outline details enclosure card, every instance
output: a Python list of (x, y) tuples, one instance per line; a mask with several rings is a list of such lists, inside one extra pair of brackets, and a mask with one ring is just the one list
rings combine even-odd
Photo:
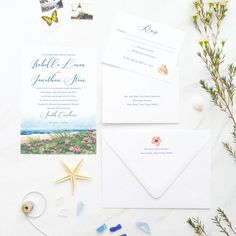
[(96, 51), (93, 49), (80, 49), (78, 50), (49, 50), (41, 52), (36, 50), (25, 50), (22, 60), (21, 102), (21, 154), (96, 154), (96, 84), (97, 70)]

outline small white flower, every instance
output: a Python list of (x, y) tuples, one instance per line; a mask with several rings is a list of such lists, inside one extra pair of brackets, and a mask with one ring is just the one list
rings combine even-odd
[(224, 5), (223, 6), (227, 5), (228, 1), (229, 0), (221, 0), (219, 1), (220, 5)]
[(204, 100), (202, 96), (198, 95), (197, 94), (194, 98), (193, 96), (192, 103), (193, 108), (197, 110), (198, 111), (202, 111), (204, 108)]

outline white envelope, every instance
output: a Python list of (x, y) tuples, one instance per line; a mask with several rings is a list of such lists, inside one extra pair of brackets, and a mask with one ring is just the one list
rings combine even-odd
[(176, 130), (167, 131), (161, 130), (155, 130), (151, 131), (141, 130), (117, 130), (105, 129), (103, 133), (102, 160), (103, 200), (104, 208), (203, 208), (210, 208), (210, 187), (211, 165), (211, 156), (210, 131)]

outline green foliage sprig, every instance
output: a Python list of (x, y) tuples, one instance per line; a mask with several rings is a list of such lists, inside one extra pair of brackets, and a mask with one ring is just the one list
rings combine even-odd
[[(232, 225), (231, 221), (229, 219), (223, 210), (219, 208), (218, 210), (217, 208), (217, 213), (215, 217), (213, 219), (212, 217), (212, 222), (218, 227), (220, 232), (228, 236), (235, 236), (236, 234), (236, 232)], [(187, 222), (194, 230), (196, 235), (203, 236), (207, 236), (204, 225), (203, 225), (199, 219), (200, 218), (189, 218), (187, 221)]]
[(211, 80), (211, 84), (207, 83), (206, 81), (202, 80), (200, 82), (201, 87), (210, 95), (212, 102), (224, 112), (226, 113), (228, 117), (232, 122), (233, 127), (232, 138), (232, 145), (227, 142), (222, 143), (230, 155), (236, 160), (236, 150), (234, 146), (236, 142), (236, 121), (234, 113), (234, 105), (235, 91), (236, 87), (234, 81), (236, 74), (236, 67), (232, 64), (228, 65), (227, 72), (223, 73), (222, 65), (225, 59), (224, 49), (226, 41), (221, 39), (220, 38), (220, 33), (222, 22), (226, 16), (226, 13), (228, 9), (228, 1), (207, 2), (207, 3), (202, 0), (196, 0), (194, 3), (194, 8), (196, 13), (193, 17), (193, 22), (196, 28), (201, 35), (202, 39), (199, 43), (201, 50), (198, 55), (204, 63), (206, 68), (209, 73)]
[[(194, 8), (196, 13), (193, 17), (193, 22), (197, 31), (202, 35), (202, 39), (199, 43), (201, 50), (198, 55), (204, 63), (211, 80), (211, 84), (201, 79), (200, 83), (201, 87), (210, 95), (212, 102), (224, 112), (225, 112), (231, 121), (233, 126), (232, 139), (232, 145), (226, 142), (223, 145), (231, 156), (236, 160), (236, 148), (234, 147), (236, 142), (236, 121), (234, 113), (234, 107), (235, 91), (236, 87), (234, 81), (236, 74), (236, 67), (232, 64), (228, 65), (227, 72), (223, 73), (222, 67), (225, 60), (224, 48), (227, 41), (220, 39), (220, 33), (222, 22), (226, 16), (226, 13), (228, 9), (228, 1), (206, 2), (202, 0), (196, 0), (194, 3)], [(212, 220), (221, 233), (227, 236), (236, 236), (236, 231), (233, 227), (231, 222), (223, 210), (219, 208), (216, 215)], [(198, 218), (190, 218), (186, 221), (194, 230), (196, 235), (203, 236), (207, 236), (204, 225)]]
[(196, 234), (202, 236), (207, 236), (207, 233), (205, 231), (205, 227), (201, 222), (199, 219), (200, 218), (189, 218), (187, 221), (188, 224), (194, 229), (195, 233)]

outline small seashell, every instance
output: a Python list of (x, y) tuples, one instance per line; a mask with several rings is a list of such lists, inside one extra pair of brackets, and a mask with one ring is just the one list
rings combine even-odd
[(198, 95), (199, 96), (195, 96), (192, 101), (192, 104), (193, 108), (199, 111), (202, 111), (204, 107), (204, 101), (202, 97)]
[(25, 214), (29, 214), (33, 209), (34, 205), (33, 202), (27, 202), (23, 204), (21, 208), (23, 213)]

